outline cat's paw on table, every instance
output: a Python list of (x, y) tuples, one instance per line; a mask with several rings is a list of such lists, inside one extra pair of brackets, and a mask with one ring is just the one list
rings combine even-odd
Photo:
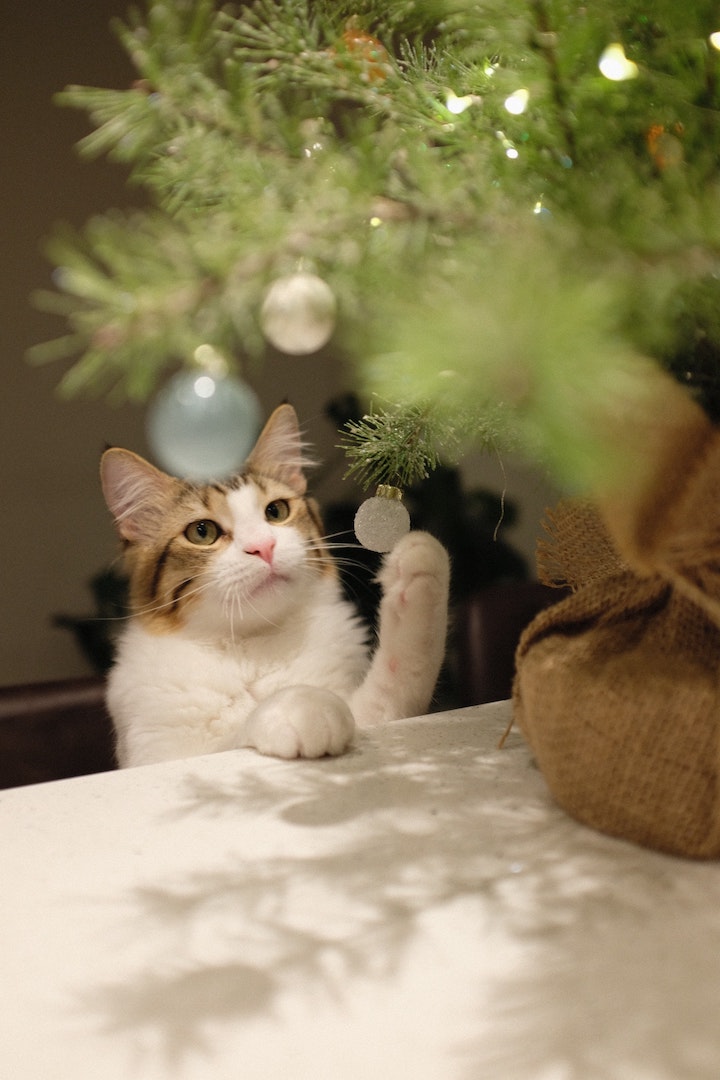
[(355, 723), (348, 705), (332, 691), (310, 686), (301, 685), (288, 687), (278, 691), (257, 706), (248, 719), (245, 745), (253, 747), (263, 755), (287, 759), (300, 758), (315, 758), (340, 755), (348, 748), (353, 738)]

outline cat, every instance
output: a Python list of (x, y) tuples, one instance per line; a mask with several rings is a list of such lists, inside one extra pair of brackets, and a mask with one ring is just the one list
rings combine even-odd
[(450, 559), (441, 544), (426, 532), (409, 532), (385, 558), (378, 577), (382, 590), (376, 648), (370, 654), (365, 627), (344, 594), (315, 501), (307, 495), (307, 459), (294, 408), (284, 403), (271, 414), (240, 474), (225, 482), (200, 484), (171, 477), (129, 450), (110, 447), (101, 458), (101, 479), (104, 496), (122, 540), (129, 581), (131, 617), (118, 639), (115, 661), (108, 677), (107, 704), (116, 732), (116, 758), (121, 768), (246, 747), (284, 759), (343, 754), (352, 743), (355, 728), (427, 712), (444, 656)]

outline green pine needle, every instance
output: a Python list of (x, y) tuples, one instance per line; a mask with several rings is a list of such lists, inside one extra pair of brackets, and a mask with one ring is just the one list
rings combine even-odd
[(442, 430), (428, 407), (415, 406), (405, 407), (400, 406), (366, 414), (360, 421), (349, 421), (346, 426), (347, 435), (340, 445), (352, 463), (346, 473), (346, 478), (354, 477), (365, 491), (372, 485), (387, 484), (406, 489), (428, 476), (440, 464), (440, 448), (448, 451), (455, 446), (455, 439), (449, 429)]

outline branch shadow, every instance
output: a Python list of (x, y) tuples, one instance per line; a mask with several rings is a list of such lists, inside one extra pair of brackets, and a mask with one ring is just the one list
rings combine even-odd
[[(184, 820), (235, 821), (247, 814), (268, 837), (267, 851), (208, 853), (208, 865), (174, 880), (156, 881), (133, 890), (136, 928), (154, 940), (154, 960), (145, 959), (132, 978), (108, 982), (85, 1000), (105, 1030), (128, 1033), (155, 1052), (174, 1075), (191, 1056), (208, 1052), (210, 1032), (221, 1024), (250, 1022), (260, 1014), (273, 1016), (288, 992), (311, 993), (341, 1009), (358, 979), (384, 983), (399, 969), (426, 913), (468, 899), (499, 933), (523, 945), (527, 962), (491, 976), (492, 998), (480, 987), (467, 990), (477, 995), (478, 1039), (457, 1047), (452, 1075), (489, 1080), (532, 1080), (543, 1075), (582, 1080), (625, 1076), (710, 1077), (686, 1069), (700, 1058), (720, 1059), (720, 1026), (709, 1019), (720, 1014), (720, 989), (707, 998), (720, 943), (720, 914), (699, 928), (687, 915), (708, 888), (720, 900), (718, 868), (678, 861), (616, 841), (577, 826), (554, 807), (519, 735), (511, 735), (503, 751), (490, 749), (477, 723), (458, 714), (440, 740), (433, 724), (408, 749), (401, 727), (380, 742), (364, 734), (349, 757), (302, 763), (266, 762), (256, 769), (239, 760), (237, 772), (217, 780), (190, 766), (167, 816), (177, 824), (180, 839)], [(683, 981), (683, 1037), (656, 1034), (657, 1053), (650, 1049), (686, 957), (698, 979)], [(642, 1061), (659, 1063), (662, 1053), (677, 1071), (641, 1072)], [(607, 1071), (607, 1052), (628, 1063), (625, 1072)]]

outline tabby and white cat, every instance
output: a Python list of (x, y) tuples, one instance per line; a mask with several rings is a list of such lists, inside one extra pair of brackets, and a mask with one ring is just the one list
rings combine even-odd
[(426, 532), (410, 532), (385, 559), (379, 576), (383, 590), (376, 647), (370, 658), (365, 631), (343, 594), (314, 501), (306, 495), (303, 448), (294, 408), (283, 404), (270, 417), (241, 473), (226, 483), (197, 484), (172, 478), (133, 453), (115, 447), (104, 452), (101, 465), (103, 492), (124, 542), (133, 613), (118, 642), (117, 658), (109, 677), (107, 699), (116, 732), (118, 763), (124, 767), (243, 747), (284, 758), (338, 755), (350, 745), (355, 727), (423, 713), (429, 705), (444, 654), (449, 570), (446, 550)]

